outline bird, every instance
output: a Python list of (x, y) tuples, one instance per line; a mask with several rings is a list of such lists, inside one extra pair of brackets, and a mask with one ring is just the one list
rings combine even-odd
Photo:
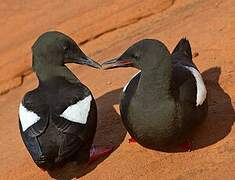
[[(150, 149), (167, 151), (167, 149), (185, 144), (188, 140), (189, 135), (206, 119), (208, 113), (207, 92), (205, 84), (201, 75), (198, 69), (192, 60), (191, 46), (187, 38), (182, 38), (178, 43), (171, 54), (168, 49), (161, 41), (154, 39), (144, 39), (137, 42), (131, 46), (120, 56), (104, 62), (101, 67), (105, 70), (121, 67), (133, 67), (140, 70), (127, 84), (123, 89), (120, 102), (120, 112), (123, 123), (132, 138), (130, 141), (134, 140), (142, 146)], [(191, 150), (191, 146), (189, 143), (186, 150)]]
[(37, 166), (44, 170), (50, 170), (56, 167), (60, 167), (70, 161), (76, 161), (78, 164), (88, 162), (93, 159), (97, 159), (99, 156), (104, 155), (112, 150), (109, 148), (104, 148), (100, 147), (96, 148), (92, 145), (97, 125), (97, 109), (95, 100), (89, 88), (84, 85), (80, 81), (65, 65), (67, 63), (74, 63), (89, 66), (100, 69), (101, 65), (85, 55), (73, 39), (61, 32), (55, 31), (50, 31), (44, 33), (38, 37), (32, 47), (32, 68), (38, 79), (38, 87), (26, 93), (23, 97), (19, 107), (19, 127), (21, 136), (26, 147)]

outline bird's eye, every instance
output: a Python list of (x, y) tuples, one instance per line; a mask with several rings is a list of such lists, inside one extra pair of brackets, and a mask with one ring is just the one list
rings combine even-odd
[(64, 51), (67, 51), (68, 50), (68, 46), (63, 46)]
[(137, 59), (139, 58), (139, 55), (135, 54), (134, 55), (133, 53), (132, 58)]

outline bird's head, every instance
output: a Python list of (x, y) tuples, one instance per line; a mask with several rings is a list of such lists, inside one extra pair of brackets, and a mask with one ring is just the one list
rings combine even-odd
[(34, 70), (37, 70), (38, 67), (42, 65), (45, 66), (47, 65), (62, 66), (66, 63), (74, 63), (78, 64), (87, 65), (96, 68), (101, 68), (101, 66), (96, 62), (87, 56), (83, 52), (78, 46), (75, 41), (66, 35), (60, 32), (54, 31), (50, 31), (52, 32), (47, 32), (41, 35), (32, 46), (33, 60), (33, 65), (32, 65)]
[(151, 39), (144, 39), (134, 44), (130, 47), (120, 56), (116, 58), (107, 61), (102, 64), (103, 69), (110, 69), (120, 67), (134, 67), (141, 70), (145, 69), (154, 68), (159, 65), (162, 61), (163, 60), (170, 57), (170, 53), (165, 45), (161, 42), (157, 40)]

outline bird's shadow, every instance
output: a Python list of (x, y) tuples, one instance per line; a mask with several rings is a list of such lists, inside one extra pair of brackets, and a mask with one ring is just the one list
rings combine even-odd
[[(96, 99), (97, 106), (98, 112), (98, 121), (96, 135), (95, 134), (94, 144), (98, 146), (110, 146), (114, 147), (113, 151), (115, 151), (119, 146), (125, 138), (127, 132), (122, 124), (121, 119), (119, 115), (114, 108), (114, 104), (119, 104), (119, 98), (121, 89), (117, 89), (107, 93)], [(98, 164), (105, 160), (108, 156), (100, 159), (90, 164), (80, 165), (75, 164), (77, 163), (67, 163), (64, 167), (50, 171), (48, 171), (49, 175), (55, 179), (64, 180), (71, 179), (75, 177), (78, 178), (85, 175), (90, 172), (96, 168)]]
[[(203, 78), (206, 85), (208, 96), (208, 115), (206, 120), (190, 135), (191, 137), (189, 138), (192, 143), (191, 151), (206, 147), (210, 145), (214, 144), (219, 141), (226, 137), (230, 132), (234, 122), (235, 118), (235, 113), (232, 104), (230, 96), (221, 88), (218, 81), (221, 73), (221, 67), (214, 67), (209, 69), (202, 73)], [(164, 150), (166, 152), (184, 152), (185, 150), (180, 147), (176, 147)]]

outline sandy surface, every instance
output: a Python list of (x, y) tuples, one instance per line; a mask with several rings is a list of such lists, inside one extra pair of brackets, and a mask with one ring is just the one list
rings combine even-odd
[[(50, 2), (45, 0), (35, 2), (27, 0), (21, 2), (14, 0), (6, 0), (0, 5), (1, 23), (0, 36), (1, 40), (0, 47), (0, 94), (0, 120), (0, 179), (38, 179), (42, 180), (54, 178), (61, 179), (69, 179), (79, 177), (83, 179), (206, 179), (235, 179), (235, 128), (233, 124), (235, 119), (234, 107), (235, 103), (235, 79), (234, 74), (235, 62), (233, 57), (235, 53), (235, 0), (229, 0), (165, 0), (161, 1), (149, 0), (144, 1), (136, 0), (116, 0), (112, 3), (108, 0), (76, 0)], [(18, 129), (18, 120), (17, 116), (19, 103), (25, 92), (34, 88), (37, 84), (36, 76), (30, 72), (31, 59), (30, 48), (36, 37), (43, 32), (51, 29), (63, 31), (81, 44), (81, 48), (90, 56), (100, 62), (118, 55), (130, 45), (140, 39), (145, 38), (154, 38), (162, 40), (171, 51), (182, 36), (187, 36), (191, 43), (193, 51), (200, 54), (194, 60), (203, 75), (207, 86), (209, 99), (209, 114), (207, 119), (192, 136), (193, 148), (192, 152), (173, 152), (167, 153), (145, 149), (137, 144), (128, 144), (129, 136), (123, 126), (119, 115), (118, 102), (120, 90), (137, 70), (131, 68), (106, 71), (100, 71), (86, 67), (75, 65), (70, 66), (79, 79), (91, 89), (97, 101), (99, 114), (99, 124), (96, 136), (95, 143), (99, 145), (114, 145), (115, 149), (110, 156), (89, 166), (78, 167), (73, 164), (69, 164), (61, 170), (56, 170), (50, 173), (42, 171), (34, 165), (21, 140)]]

